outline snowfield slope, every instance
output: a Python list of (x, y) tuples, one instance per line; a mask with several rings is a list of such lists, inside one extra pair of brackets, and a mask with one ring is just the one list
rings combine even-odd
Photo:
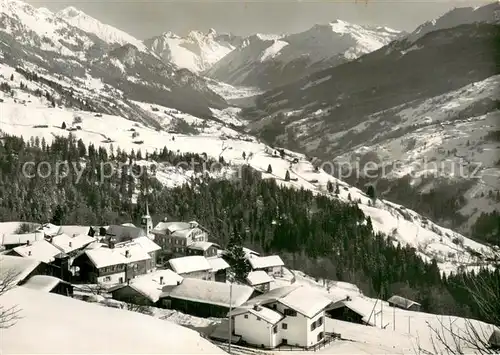
[(203, 338), (196, 332), (164, 320), (134, 312), (105, 307), (55, 294), (32, 290), (22, 287), (17, 287), (0, 296), (1, 305), (7, 308), (17, 305), (20, 318), (14, 326), (2, 330), (2, 340), (1, 349), (3, 353), (14, 354), (56, 354), (79, 353), (95, 354), (100, 353), (119, 354), (136, 354), (140, 353), (159, 354), (225, 354), (222, 350)]
[(359, 57), (364, 54), (374, 51), (394, 40), (403, 34), (399, 31), (383, 27), (361, 26), (337, 20), (326, 25), (317, 25), (302, 33), (279, 36), (254, 35), (245, 39), (242, 44), (219, 61), (204, 73), (208, 76), (233, 85), (252, 86), (266, 89), (297, 80), (303, 76), (319, 70), (331, 67)]

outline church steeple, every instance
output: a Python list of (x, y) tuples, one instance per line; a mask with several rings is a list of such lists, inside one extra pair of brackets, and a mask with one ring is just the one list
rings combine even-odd
[(143, 214), (141, 221), (141, 225), (144, 230), (145, 231), (147, 236), (149, 237), (153, 228), (152, 223), (152, 219), (149, 213), (149, 209), (147, 199), (146, 201), (146, 212), (144, 216)]

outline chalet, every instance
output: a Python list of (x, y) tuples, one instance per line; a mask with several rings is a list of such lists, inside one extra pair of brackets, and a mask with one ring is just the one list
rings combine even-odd
[(159, 270), (146, 274), (135, 277), (137, 278), (132, 279), (126, 284), (121, 284), (108, 290), (112, 295), (114, 299), (129, 303), (152, 306), (156, 305), (160, 298), (162, 291), (165, 286), (176, 286), (182, 282), (183, 278), (171, 270)]
[(263, 293), (268, 292), (270, 289), (270, 284), (273, 280), (265, 271), (261, 270), (257, 271), (253, 271), (249, 273), (246, 279), (248, 285), (259, 291)]
[(248, 286), (195, 279), (185, 279), (177, 286), (165, 287), (161, 299), (160, 305), (165, 308), (177, 310), (184, 313), (202, 317), (226, 317), (230, 307), (239, 307), (250, 299), (254, 294), (254, 290)]
[(24, 245), (16, 247), (7, 252), (7, 255), (19, 256), (24, 257), (30, 258), (46, 263), (50, 263), (54, 261), (56, 256), (62, 252), (59, 249), (51, 244), (45, 240), (37, 240), (39, 241), (31, 242), (29, 241)]
[(49, 240), (53, 245), (59, 249), (64, 253), (70, 255), (74, 254), (83, 249), (90, 244), (95, 241), (95, 238), (89, 236), (84, 234), (70, 236), (63, 233), (50, 238)]
[(264, 256), (266, 257), (254, 256), (247, 258), (253, 271), (262, 270), (266, 272), (271, 276), (275, 276), (279, 277), (283, 276), (283, 269), (284, 263), (281, 258), (277, 255), (270, 256)]
[(57, 275), (59, 271), (55, 266), (30, 258), (25, 258), (17, 256), (4, 255), (0, 255), (0, 279), (3, 283), (6, 279), (10, 279), (13, 284), (22, 285), (30, 278), (37, 275), (45, 275), (52, 276)]
[(399, 308), (412, 311), (420, 311), (421, 306), (422, 305), (416, 302), (397, 295), (393, 295), (395, 296), (390, 297), (387, 302), (388, 302), (390, 306)]
[(41, 232), (33, 232), (35, 233), (17, 234), (3, 235), (1, 238), (1, 244), (6, 250), (10, 250), (16, 247), (24, 245), (29, 242), (32, 243), (36, 241), (44, 240), (44, 234)]
[(227, 276), (227, 270), (231, 266), (222, 258), (217, 256), (215, 257), (206, 258), (211, 267), (211, 271), (213, 275), (213, 279), (218, 282), (226, 282)]
[(210, 264), (206, 258), (202, 256), (188, 256), (184, 257), (170, 259), (168, 262), (172, 270), (176, 273), (185, 278), (193, 278), (205, 280), (211, 280), (213, 277), (212, 268)]
[(198, 241), (200, 242), (195, 242), (187, 246), (186, 253), (188, 255), (199, 255), (203, 256), (207, 258), (212, 257), (217, 255), (218, 250), (220, 250), (220, 246), (214, 243), (203, 241)]
[(154, 236), (154, 240), (162, 247), (162, 249), (176, 255), (186, 255), (187, 249), (188, 246), (196, 242), (208, 242), (208, 236), (206, 232), (200, 228), (198, 223), (194, 221), (190, 222), (159, 222), (151, 232)]
[(119, 243), (129, 241), (137, 238), (147, 236), (143, 229), (134, 226), (126, 225), (111, 225), (107, 228), (105, 237), (108, 242), (115, 243)]
[(149, 238), (145, 236), (136, 238), (130, 241), (119, 243), (115, 245), (116, 248), (125, 247), (136, 245), (139, 245), (145, 252), (149, 254), (151, 261), (152, 266), (155, 267), (157, 263), (158, 253), (161, 249), (161, 247)]
[(256, 297), (229, 313), (233, 320), (232, 325), (232, 332), (246, 343), (265, 348), (274, 348), (280, 345), (287, 345), (308, 348), (315, 345), (324, 340), (325, 336), (325, 309), (332, 301), (321, 293), (310, 288), (294, 285), (274, 289), (269, 292)]
[(494, 329), (488, 341), (488, 343), (489, 347), (493, 350), (500, 350), (500, 329), (496, 328), (498, 329)]
[(70, 283), (53, 276), (39, 275), (35, 275), (28, 279), (22, 286), (28, 288), (45, 292), (54, 293), (66, 296), (73, 297), (73, 287)]
[(326, 315), (331, 318), (354, 323), (371, 326), (377, 326), (382, 320), (380, 307), (375, 307), (373, 303), (358, 297), (353, 298), (347, 297), (346, 299), (335, 302), (329, 305), (326, 310)]
[(139, 244), (133, 244), (118, 248), (109, 248), (103, 247), (92, 249), (88, 249), (74, 260), (73, 265), (79, 267), (79, 281), (94, 283), (114, 284), (126, 282), (128, 280), (151, 271), (154, 267), (151, 257)]
[(47, 224), (43, 224), (37, 231), (37, 232), (41, 232), (46, 236), (44, 237), (49, 237), (57, 235), (61, 233), (61, 227), (50, 223), (45, 223)]

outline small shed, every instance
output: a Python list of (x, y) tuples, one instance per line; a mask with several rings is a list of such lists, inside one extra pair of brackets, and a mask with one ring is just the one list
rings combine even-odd
[(488, 343), (491, 349), (496, 350), (500, 350), (500, 329), (494, 329), (488, 341)]
[(420, 303), (413, 301), (397, 295), (394, 295), (388, 299), (388, 302), (390, 306), (412, 311), (420, 311), (421, 305)]
[(73, 287), (71, 284), (56, 277), (44, 275), (35, 275), (28, 279), (22, 286), (28, 288), (45, 292), (58, 294), (71, 297), (73, 296)]

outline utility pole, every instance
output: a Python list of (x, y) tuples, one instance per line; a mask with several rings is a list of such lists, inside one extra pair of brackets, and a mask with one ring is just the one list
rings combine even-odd
[(383, 319), (383, 300), (381, 300), (381, 326), (384, 330), (385, 328), (384, 329)]
[(231, 340), (232, 334), (232, 282), (230, 282), (230, 292), (229, 311), (229, 327), (228, 333), (229, 331), (228, 338), (228, 353), (231, 354), (231, 344), (232, 338)]
[(393, 329), (395, 332), (395, 308), (393, 305)]

